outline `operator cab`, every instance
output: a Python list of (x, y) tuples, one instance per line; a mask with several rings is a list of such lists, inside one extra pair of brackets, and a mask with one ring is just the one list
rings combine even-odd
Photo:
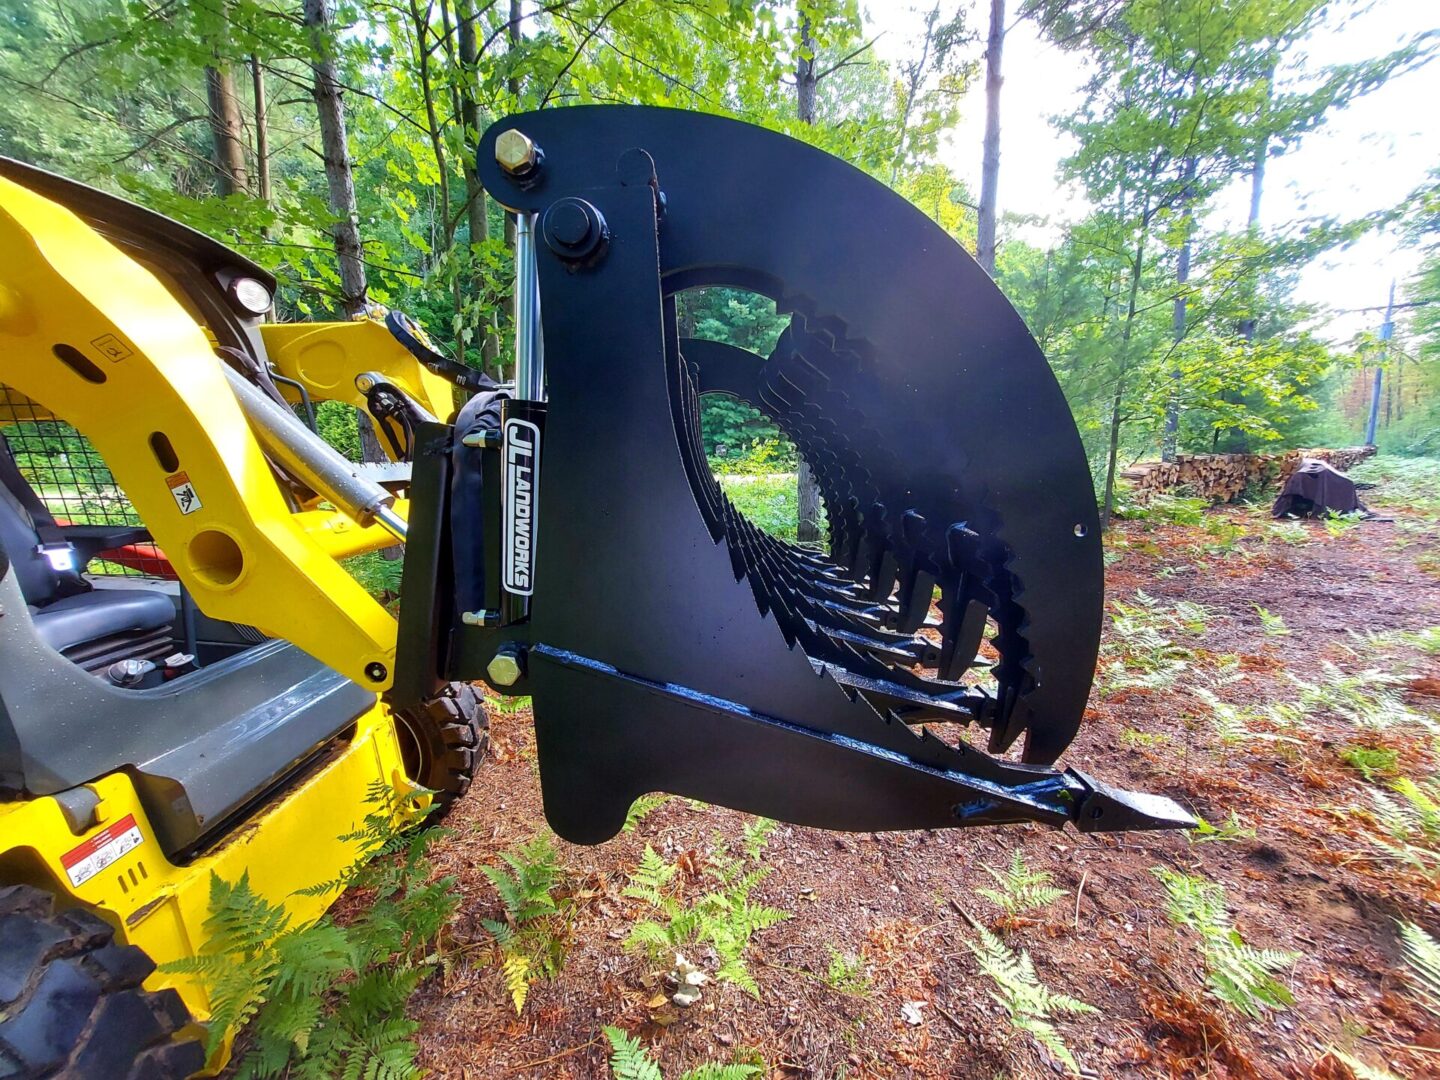
[(265, 640), (260, 631), (206, 618), (194, 609), (166, 559), (90, 443), (78, 431), (10, 388), (0, 386), (0, 548), (13, 568), (38, 640), (90, 674), (124, 689), (151, 688)]
[(84, 572), (97, 554), (150, 540), (144, 528), (67, 523), (60, 524), (20, 470), (7, 438), (0, 434), (0, 543), (18, 575), (21, 590), (41, 640), (90, 672), (103, 675), (115, 664), (133, 671), (148, 663), (152, 669), (172, 653), (172, 631), (177, 611), (168, 594), (154, 588), (97, 588)]

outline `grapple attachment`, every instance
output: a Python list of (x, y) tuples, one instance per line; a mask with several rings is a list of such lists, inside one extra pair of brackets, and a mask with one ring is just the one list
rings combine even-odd
[[(1102, 560), (1092, 485), (1072, 417), (1038, 347), (999, 290), (959, 246), (910, 204), (848, 164), (786, 137), (723, 118), (662, 109), (592, 106), (519, 115), (495, 124), (481, 141), (480, 174), (490, 195), (534, 225), (539, 308), (543, 315), (544, 399), (472, 402), (454, 429), (428, 428), (417, 456), (397, 691), (419, 693), (434, 679), (487, 677), (498, 690), (532, 696), (546, 815), (563, 838), (594, 843), (617, 833), (634, 797), (664, 790), (801, 824), (857, 831), (1036, 821), (1096, 830), (1186, 827), (1191, 819), (1169, 799), (1112, 789), (1079, 772), (1048, 767), (1076, 735), (1090, 688), (1102, 615)], [(778, 542), (739, 514), (710, 473), (699, 436), (700, 395), (723, 392), (760, 408), (790, 436), (818, 480), (830, 527), (825, 553)], [(678, 335), (676, 294), (703, 286), (737, 287), (771, 297), (791, 321), (769, 356)], [(1023, 763), (992, 757), (1021, 741)]]

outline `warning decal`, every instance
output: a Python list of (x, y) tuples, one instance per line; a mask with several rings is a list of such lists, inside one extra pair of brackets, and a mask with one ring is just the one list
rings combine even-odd
[(111, 362), (117, 362), (128, 358), (134, 355), (132, 350), (113, 334), (106, 334), (91, 341), (92, 345)]
[(167, 477), (166, 482), (182, 514), (187, 515), (201, 508), (202, 504), (194, 487), (189, 478), (187, 473), (182, 471)]
[(73, 886), (78, 887), (143, 843), (143, 836), (132, 814), (127, 816), (107, 826), (81, 844), (61, 856), (61, 861)]

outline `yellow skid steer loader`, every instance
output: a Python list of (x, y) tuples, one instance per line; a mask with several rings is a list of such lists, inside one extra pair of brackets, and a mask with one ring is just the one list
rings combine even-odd
[[(359, 857), (352, 835), (377, 785), (447, 804), (465, 793), (488, 738), (476, 685), (532, 698), (546, 816), (561, 837), (591, 844), (615, 835), (633, 798), (658, 789), (807, 825), (864, 831), (1037, 821), (1089, 830), (1187, 827), (1190, 818), (1166, 798), (1123, 791), (1055, 762), (1079, 727), (1096, 657), (1103, 585), (1094, 498), (1078, 436), (1053, 377), (1018, 316), (968, 256), (912, 206), (849, 166), (790, 139), (728, 120), (659, 109), (604, 106), (509, 117), (484, 135), (479, 170), (487, 191), (517, 216), (515, 382), (502, 386), (441, 354), (412, 319), (377, 308), (350, 323), (273, 323), (274, 278), (216, 241), (126, 202), (13, 161), (0, 160), (0, 999), (0, 1077), (182, 1077), (224, 1065), (200, 1050), (211, 1005), (199, 980), (154, 969), (202, 948), (211, 876), (248, 882), (303, 924), (329, 902), (302, 890), (343, 874)], [(759, 407), (791, 437), (820, 484), (830, 532), (823, 551), (779, 543), (738, 514), (710, 473), (698, 434), (703, 394), (725, 394)], [(712, 285), (770, 295), (792, 321), (768, 357), (681, 335), (677, 296)], [(315, 433), (314, 407), (327, 400), (361, 409), (392, 461), (352, 464)], [(405, 544), (398, 620), (345, 570), (343, 559)]]

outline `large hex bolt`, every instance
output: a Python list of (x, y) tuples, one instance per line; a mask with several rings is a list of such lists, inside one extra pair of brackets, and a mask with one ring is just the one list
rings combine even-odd
[(487, 676), (496, 686), (509, 687), (515, 685), (524, 675), (524, 665), (518, 648), (512, 645), (505, 645), (498, 651), (487, 666)]
[(567, 197), (556, 201), (545, 211), (542, 222), (542, 231), (547, 245), (555, 254), (568, 261), (577, 262), (586, 260), (597, 254), (609, 240), (608, 226), (597, 208), (584, 199)]
[(517, 129), (510, 129), (498, 134), (495, 143), (495, 157), (497, 162), (508, 174), (518, 177), (529, 175), (537, 169), (543, 160), (543, 152), (533, 140)]

